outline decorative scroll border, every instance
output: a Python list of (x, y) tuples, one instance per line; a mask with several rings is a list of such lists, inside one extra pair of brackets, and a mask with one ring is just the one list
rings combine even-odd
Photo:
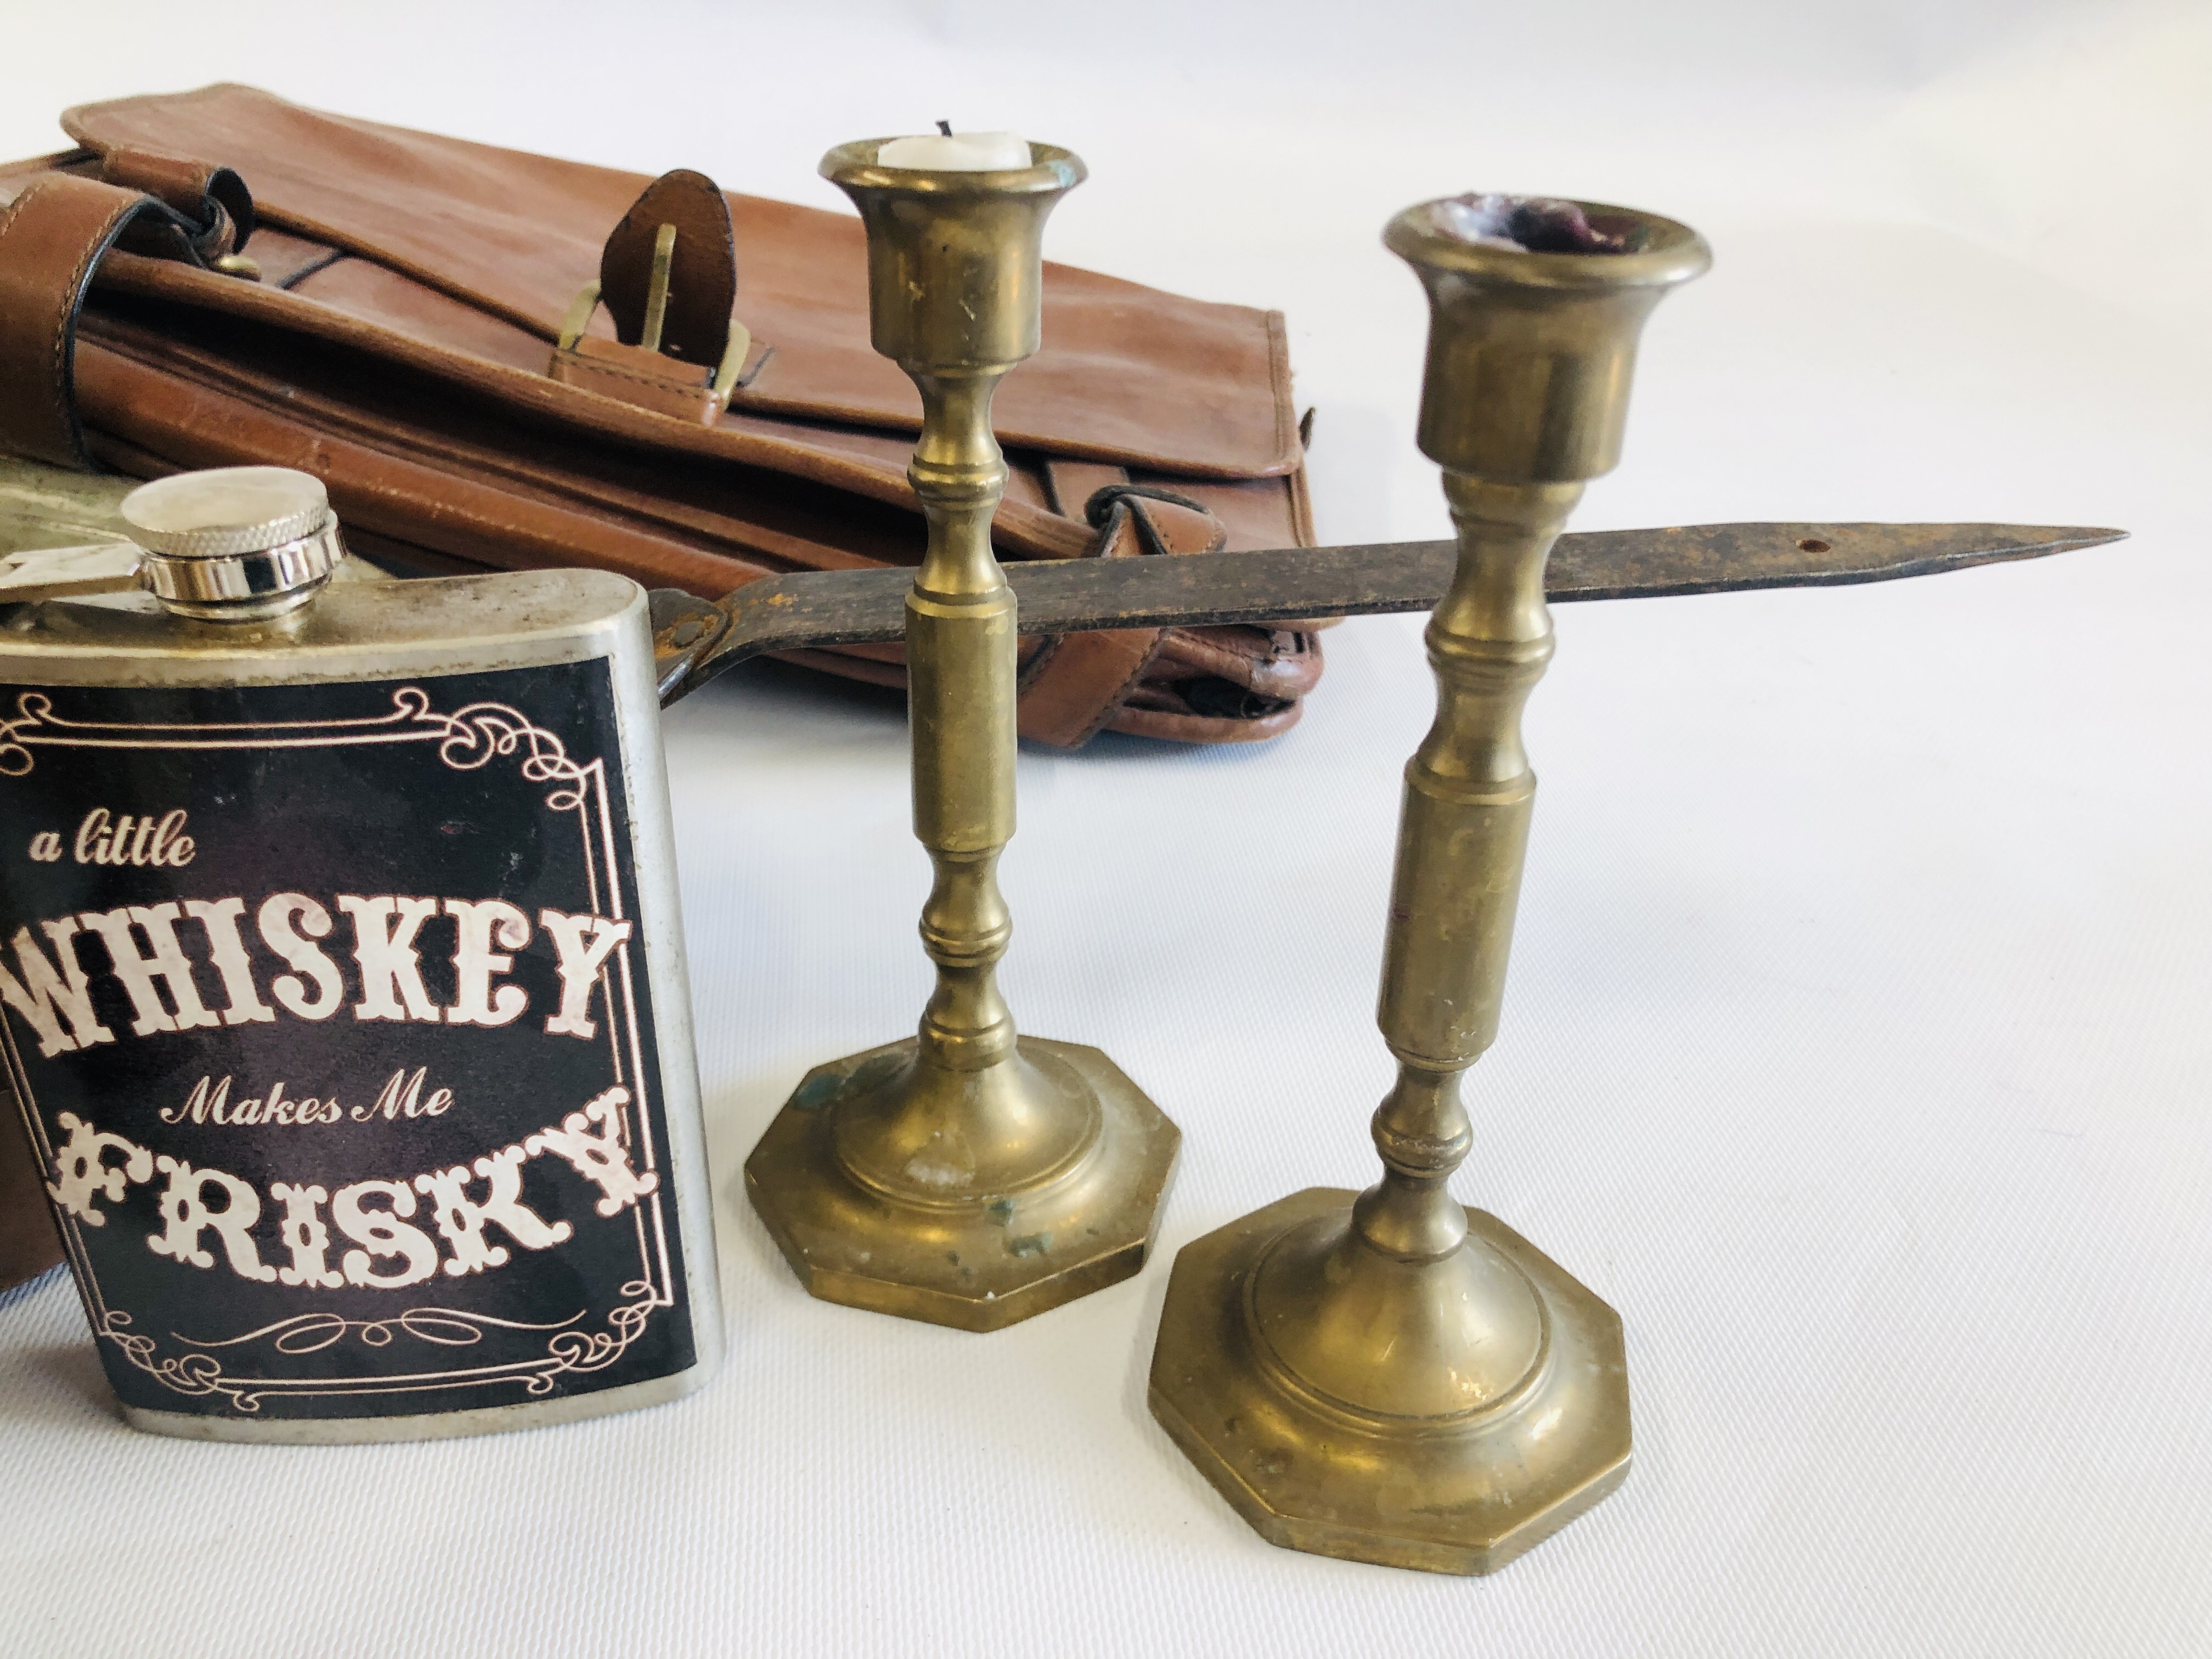
[[(452, 1310), (411, 1310), (383, 1320), (349, 1322), (331, 1313), (305, 1314), (234, 1338), (201, 1342), (170, 1332), (188, 1351), (163, 1358), (158, 1340), (138, 1330), (130, 1312), (107, 1306), (73, 1215), (59, 1218), (95, 1334), (113, 1344), (133, 1366), (181, 1395), (222, 1395), (239, 1413), (258, 1413), (264, 1399), (407, 1393), (514, 1382), (532, 1397), (550, 1395), (562, 1374), (600, 1371), (621, 1358), (659, 1310), (676, 1306), (662, 1199), (665, 1184), (633, 1206), (641, 1271), (619, 1291), (628, 1300), (609, 1310), (602, 1331), (574, 1327), (583, 1310), (556, 1327), (532, 1327)], [(392, 714), (341, 720), (200, 723), (79, 722), (56, 714), (46, 692), (23, 692), (14, 719), (0, 720), (0, 777), (21, 777), (34, 769), (33, 748), (274, 749), (434, 741), (443, 764), (470, 771), (516, 755), (525, 781), (556, 786), (544, 799), (548, 811), (577, 814), (591, 910), (625, 919), (604, 757), (581, 764), (569, 757), (562, 740), (509, 705), (485, 700), (443, 714), (421, 686), (396, 688)], [(248, 1379), (227, 1376), (221, 1360), (202, 1350), (265, 1339), (283, 1352), (282, 1332), (301, 1330), (303, 1322), (341, 1335), (358, 1327), (368, 1346), (385, 1346), (394, 1326), (417, 1339), (459, 1347), (482, 1340), (483, 1326), (553, 1329), (545, 1356), (505, 1364), (380, 1376)], [(656, 1169), (629, 942), (625, 941), (601, 974), (614, 1081), (629, 1084), (635, 1119), (621, 1107), (623, 1133), (646, 1170)], [(0, 1018), (0, 1042), (20, 1106), (46, 1170), (54, 1157), (10, 1028)], [(425, 1335), (441, 1319), (464, 1322), (471, 1334), (462, 1339)], [(615, 1018), (617, 978), (621, 981), (621, 1019)], [(602, 910), (601, 862), (607, 887)]]
[[(0, 720), (0, 776), (27, 776), (36, 765), (31, 747), (269, 749), (434, 741), (439, 744), (441, 761), (456, 769), (474, 769), (525, 750), (520, 766), (526, 780), (574, 786), (548, 796), (546, 805), (553, 811), (577, 810), (585, 805), (583, 788), (592, 769), (569, 759), (561, 739), (507, 704), (481, 701), (448, 714), (435, 711), (429, 696), (416, 685), (394, 690), (392, 714), (346, 720), (203, 724), (89, 722), (70, 720), (54, 714), (51, 696), (27, 690), (18, 696), (15, 717)], [(169, 734), (150, 742), (145, 733)]]

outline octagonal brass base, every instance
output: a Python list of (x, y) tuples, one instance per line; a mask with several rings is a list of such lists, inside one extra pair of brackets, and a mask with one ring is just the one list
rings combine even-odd
[(810, 1294), (848, 1305), (977, 1332), (1001, 1328), (1136, 1274), (1148, 1255), (1180, 1145), (1179, 1130), (1100, 1049), (1023, 1036), (1018, 1044), (1025, 1098), (1011, 1114), (1050, 1155), (1034, 1182), (1009, 1182), (996, 1190), (958, 1192), (955, 1171), (969, 1162), (1003, 1175), (1011, 1159), (967, 1146), (957, 1111), (939, 1115), (929, 1146), (902, 1166), (917, 1178), (899, 1186), (856, 1178), (854, 1146), (881, 1148), (886, 1103), (913, 1086), (917, 1042), (912, 1038), (820, 1066), (805, 1077), (753, 1150), (744, 1170), (748, 1197)]
[(1469, 1208), (1467, 1249), (1495, 1253), (1485, 1267), (1492, 1281), (1532, 1291), (1541, 1315), (1536, 1357), (1519, 1382), (1478, 1410), (1431, 1417), (1389, 1417), (1364, 1411), (1307, 1386), (1277, 1355), (1255, 1312), (1254, 1272), (1291, 1234), (1305, 1240), (1348, 1224), (1353, 1193), (1318, 1188), (1294, 1194), (1190, 1243), (1178, 1255), (1168, 1289), (1150, 1378), (1151, 1408), (1177, 1444), (1239, 1513), (1273, 1544), (1337, 1558), (1441, 1572), (1484, 1574), (1504, 1565), (1590, 1507), (1626, 1479), (1632, 1451), (1622, 1325), (1614, 1311), (1496, 1217)]

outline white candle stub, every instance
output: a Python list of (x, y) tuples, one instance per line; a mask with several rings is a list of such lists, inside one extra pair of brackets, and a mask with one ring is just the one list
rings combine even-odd
[(879, 147), (877, 161), (882, 167), (930, 171), (996, 171), (1025, 168), (1033, 164), (1030, 145), (1018, 133), (997, 131), (905, 137), (887, 141)]

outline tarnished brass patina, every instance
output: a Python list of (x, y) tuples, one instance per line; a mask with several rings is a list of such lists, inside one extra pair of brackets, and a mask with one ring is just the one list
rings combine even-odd
[(936, 869), (921, 930), (938, 978), (915, 1037), (818, 1068), (804, 1080), (747, 1160), (747, 1191), (788, 1261), (817, 1297), (976, 1331), (1007, 1325), (1134, 1273), (1145, 1261), (1180, 1140), (1176, 1127), (1097, 1048), (1019, 1036), (994, 977), (1012, 931), (994, 867), (1014, 829), (1016, 599), (992, 552), (988, 532), (1007, 474), (989, 419), (995, 384), (1039, 346), (1042, 226), (1056, 200), (1085, 175), (1069, 152), (1039, 144), (1028, 168), (969, 173), (913, 171), (877, 166), (878, 140), (834, 149), (822, 167), (858, 204), (868, 237), (872, 343), (915, 379), (925, 412), (908, 476), (928, 521), (927, 550), (905, 601), (915, 829)]
[(1457, 570), (1425, 635), (1439, 690), (1437, 720), (1407, 767), (1377, 1020), (1401, 1070), (1371, 1126), (1385, 1174), (1363, 1194), (1315, 1188), (1207, 1235), (1180, 1253), (1168, 1291), (1150, 1382), (1153, 1412), (1209, 1480), (1272, 1542), (1320, 1553), (1436, 1571), (1486, 1572), (1504, 1565), (1588, 1508), (1626, 1477), (1632, 1441), (1621, 1324), (1611, 1309), (1497, 1218), (1458, 1205), (1445, 1187), (1472, 1142), (1460, 1078), (1494, 1040), (1534, 787), (1519, 730), (1521, 708), (1553, 651), (1544, 588), (1547, 557), (1585, 482), (1616, 464), (1640, 325), (1666, 289), (1705, 270), (1711, 255), (1694, 231), (1655, 216), (1587, 206), (1592, 222), (1629, 237), (1626, 253), (1535, 252), (1452, 236), (1425, 206), (1394, 219), (1384, 240), (1415, 268), (1431, 301), (1431, 331), (1418, 441), (1440, 466), (1458, 536)]

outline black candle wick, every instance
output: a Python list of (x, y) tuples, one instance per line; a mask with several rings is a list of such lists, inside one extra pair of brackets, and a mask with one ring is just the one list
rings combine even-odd
[(935, 123), (941, 136), (952, 137), (952, 131), (949, 120), (940, 118)]

